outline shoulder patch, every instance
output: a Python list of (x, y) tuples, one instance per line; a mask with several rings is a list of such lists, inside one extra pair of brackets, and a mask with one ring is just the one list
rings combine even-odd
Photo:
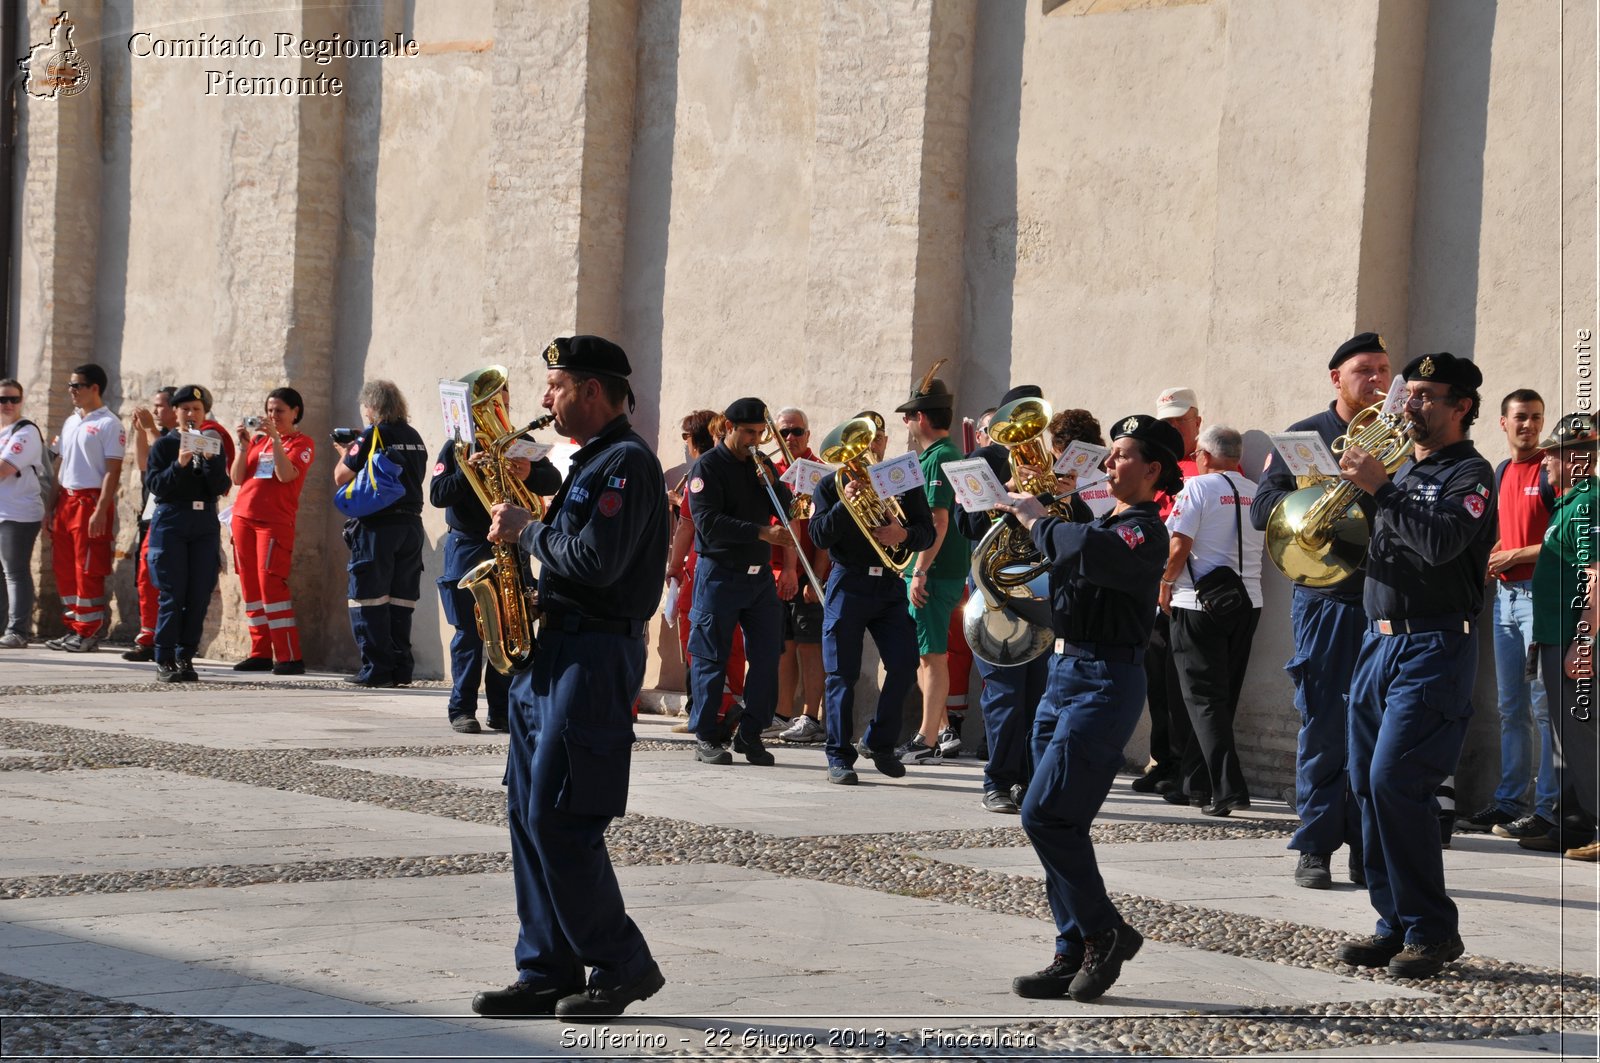
[(609, 477), (607, 480), (608, 487), (620, 490), (625, 488), (626, 479), (622, 477)]
[(692, 493), (700, 493), (704, 488), (704, 480), (700, 477), (696, 476), (690, 480), (689, 488)]
[(1464, 496), (1463, 504), (1466, 509), (1473, 518), (1481, 518), (1486, 509), (1486, 505), (1483, 499), (1474, 493), (1473, 495)]
[(1491, 493), (1488, 487), (1480, 483), (1474, 489), (1476, 493), (1482, 498), (1486, 500), (1489, 498)]
[[(441, 461), (436, 463), (433, 469), (433, 474), (438, 475), (443, 473), (445, 469), (445, 464)], [(304, 459), (304, 454), (301, 458)]]
[(1117, 527), (1116, 532), (1130, 549), (1135, 549), (1145, 541), (1144, 532), (1136, 525), (1124, 524)]
[(304, 463), (309, 463), (312, 459), (312, 454), (311, 450), (307, 449), (300, 452), (300, 461)]
[(601, 494), (596, 504), (597, 511), (604, 517), (613, 517), (621, 510), (623, 502), (621, 494), (617, 490), (608, 489)]

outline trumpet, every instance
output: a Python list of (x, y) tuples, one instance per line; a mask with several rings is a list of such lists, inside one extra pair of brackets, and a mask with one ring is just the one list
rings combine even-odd
[[(462, 378), (469, 386), (475, 445), (486, 458), (478, 468), (470, 463), (471, 451), (466, 441), (456, 440), (453, 449), (458, 466), (487, 512), (502, 502), (530, 510), (536, 521), (544, 519), (544, 501), (511, 474), (504, 451), (515, 439), (551, 424), (554, 415), (545, 415), (520, 428), (512, 426), (506, 395), (506, 370), (493, 365)], [(533, 629), (533, 593), (523, 576), (521, 560), (514, 544), (494, 543), (492, 558), (477, 565), (457, 582), (457, 587), (471, 593), (487, 659), (498, 672), (509, 675), (529, 667), (537, 647)]]
[[(872, 444), (879, 429), (870, 416), (859, 416), (835, 428), (824, 440), (819, 453), (823, 460), (840, 466), (836, 474), (840, 498), (866, 539), (886, 566), (901, 575), (914, 563), (916, 554), (903, 542), (894, 546), (885, 546), (871, 533), (892, 521), (906, 527), (907, 517), (895, 497), (882, 498), (873, 487), (867, 467)], [(851, 482), (858, 485), (853, 499), (845, 489)]]

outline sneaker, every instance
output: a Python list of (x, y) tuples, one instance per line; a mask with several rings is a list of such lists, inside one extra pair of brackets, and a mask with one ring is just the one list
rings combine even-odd
[(1600, 842), (1592, 842), (1582, 847), (1567, 849), (1564, 855), (1568, 859), (1586, 862), (1595, 862), (1600, 861)]
[(890, 778), (901, 778), (905, 776), (907, 769), (897, 756), (892, 752), (874, 752), (868, 749), (867, 754), (876, 769), (882, 774)]
[(146, 645), (136, 644), (132, 649), (124, 652), (122, 658), (129, 661), (138, 662), (148, 662), (154, 660), (154, 652), (153, 645)]
[(1367, 884), (1364, 868), (1364, 854), (1362, 850), (1353, 847), (1348, 849), (1347, 860), (1347, 868), (1350, 881), (1359, 887), (1365, 888)]
[(821, 741), (825, 736), (825, 729), (820, 722), (811, 717), (803, 715), (794, 719), (787, 728), (778, 735), (779, 740), (790, 743), (807, 744)]
[(958, 732), (948, 727), (937, 736), (937, 748), (942, 755), (949, 757), (954, 757), (958, 755), (962, 745), (962, 741)]
[(698, 762), (713, 765), (728, 765), (732, 763), (732, 757), (728, 750), (719, 744), (696, 738), (695, 746), (695, 758)]
[(177, 666), (181, 673), (180, 682), (198, 682), (199, 678), (197, 673), (190, 658), (185, 656), (180, 655), (177, 660)]
[(273, 664), (272, 658), (248, 656), (231, 667), (235, 672), (264, 672), (272, 670)]
[(1330, 854), (1302, 852), (1293, 876), (1297, 886), (1314, 889), (1330, 889), (1332, 885), (1332, 877), (1330, 867)]
[(70, 632), (54, 639), (47, 640), (45, 644), (48, 649), (59, 651), (68, 651), (79, 640), (79, 636), (75, 633)]
[(1442, 941), (1430, 944), (1408, 943), (1387, 965), (1388, 972), (1393, 976), (1408, 978), (1428, 978), (1439, 974), (1446, 965), (1464, 954), (1464, 944), (1458, 935)]
[(481, 734), (481, 728), (475, 716), (465, 715), (460, 715), (449, 718), (449, 725), (454, 731), (464, 734)]
[(1087, 1002), (1098, 999), (1116, 982), (1124, 962), (1132, 959), (1142, 946), (1143, 938), (1136, 930), (1124, 923), (1119, 926), (1085, 938), (1082, 964), (1070, 983), (1069, 992), (1074, 1001)]
[(1384, 967), (1405, 948), (1403, 938), (1399, 934), (1387, 937), (1368, 935), (1343, 942), (1339, 947), (1337, 953), (1339, 961), (1353, 966), (1370, 967)]
[[(1012, 797), (1009, 791), (998, 790), (985, 792), (982, 799), (982, 807), (987, 811), (1004, 814), (1019, 814), (1020, 810), (1016, 802)], [(1034, 994), (1025, 993), (1016, 988), (1019, 979), (1014, 981), (1014, 991), (1023, 996), (1029, 996)], [(1062, 993), (1052, 993), (1051, 996), (1058, 996)]]
[(1014, 994), (1028, 999), (1050, 999), (1066, 997), (1072, 981), (1082, 965), (1082, 957), (1069, 954), (1057, 954), (1046, 968), (1036, 972), (1014, 978), (1012, 986)]
[(937, 744), (930, 746), (923, 741), (920, 734), (914, 734), (911, 739), (895, 750), (895, 755), (902, 761), (909, 759), (915, 763), (936, 763), (942, 760), (943, 756)]
[(20, 634), (13, 632), (8, 632), (0, 637), (0, 648), (17, 649), (26, 648), (29, 644), (28, 640)]
[(774, 755), (766, 749), (760, 736), (748, 739), (740, 732), (735, 732), (732, 741), (732, 751), (743, 755), (750, 764), (758, 766), (772, 766), (776, 763)]
[(183, 681), (181, 669), (174, 663), (157, 662), (157, 671), (156, 678), (158, 682), (171, 683)]
[(857, 773), (850, 767), (830, 764), (828, 768), (828, 782), (833, 784), (846, 785), (857, 785), (859, 781)]
[(65, 648), (67, 652), (80, 653), (87, 653), (96, 651), (101, 642), (100, 638), (91, 636), (87, 637), (75, 636), (75, 641), (69, 644)]
[(281, 661), (272, 665), (271, 671), (273, 675), (304, 675), (306, 670), (302, 660), (294, 660), (290, 661)]
[(1491, 804), (1468, 817), (1459, 821), (1458, 826), (1463, 833), (1487, 833), (1497, 826), (1514, 822), (1518, 818), (1515, 814), (1503, 811), (1496, 805)]
[(777, 738), (793, 722), (791, 718), (775, 714), (772, 721), (761, 733), (762, 739)]
[(583, 990), (560, 999), (555, 1005), (554, 1014), (558, 1017), (585, 1022), (610, 1020), (620, 1016), (628, 1005), (651, 997), (664, 986), (665, 980), (658, 966), (652, 961), (648, 970), (631, 984), (608, 988), (591, 984)]
[(1554, 824), (1536, 814), (1535, 814), (1496, 824), (1492, 827), (1492, 832), (1499, 837), (1516, 839), (1547, 835), (1554, 829)]

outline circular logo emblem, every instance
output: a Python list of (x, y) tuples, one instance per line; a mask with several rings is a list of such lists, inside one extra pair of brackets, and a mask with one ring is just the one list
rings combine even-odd
[(597, 508), (601, 515), (608, 518), (616, 515), (622, 507), (622, 497), (620, 493), (614, 490), (609, 490), (602, 493), (597, 503)]

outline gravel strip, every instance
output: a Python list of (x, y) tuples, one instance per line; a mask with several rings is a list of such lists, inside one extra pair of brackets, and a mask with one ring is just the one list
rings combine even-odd
[(132, 1008), (126, 1003), (0, 973), (0, 1027), (3, 1031), (0, 1058), (109, 1059), (137, 1052), (139, 1057), (201, 1057), (214, 1060), (325, 1057), (338, 1054), (222, 1026), (205, 1020), (176, 1017), (153, 1008)]

